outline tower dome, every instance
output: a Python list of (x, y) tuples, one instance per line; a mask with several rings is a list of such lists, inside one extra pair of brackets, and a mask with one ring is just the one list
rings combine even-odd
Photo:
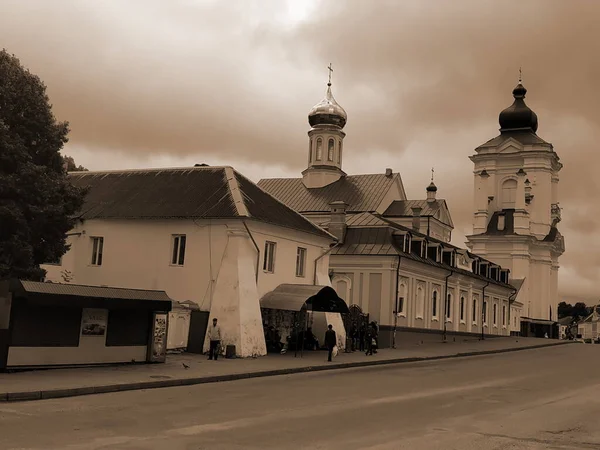
[(347, 115), (344, 109), (337, 103), (332, 94), (331, 89), (331, 81), (327, 85), (326, 97), (322, 100), (311, 109), (308, 115), (308, 120), (311, 127), (322, 125), (336, 126), (343, 130), (347, 120)]
[(427, 192), (437, 192), (437, 187), (432, 180), (431, 182), (426, 189)]
[(501, 112), (499, 116), (500, 131), (519, 130), (531, 130), (535, 133), (538, 128), (538, 119), (536, 113), (529, 108), (525, 103), (524, 100), (527, 90), (519, 80), (518, 84), (513, 90), (514, 101), (512, 105)]

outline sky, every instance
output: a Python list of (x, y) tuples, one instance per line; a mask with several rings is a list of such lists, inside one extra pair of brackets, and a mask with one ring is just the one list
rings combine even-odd
[(378, 1), (356, 0), (104, 0), (3, 0), (0, 4), (0, 44), (45, 82), (56, 116), (71, 123), (70, 141), (63, 151), (89, 170), (229, 164), (252, 179), (299, 176), (307, 161), (308, 110), (324, 97), (329, 63), (333, 63), (333, 94), (348, 113), (343, 169), (349, 174), (385, 172), (388, 167), (400, 172), (409, 198), (423, 198), (434, 166), (439, 198), (447, 199), (455, 225), (452, 243), (462, 246), (472, 229), (473, 167), (469, 157), (477, 146), (498, 135), (498, 113), (512, 103), (512, 94), (521, 66), (528, 104), (539, 116), (538, 136), (552, 143), (564, 166), (560, 174), (559, 196), (563, 219), (559, 227), (565, 238), (567, 252), (560, 259), (559, 286), (561, 299), (596, 303), (595, 281), (600, 276), (600, 202), (595, 199), (599, 188), (600, 96), (600, 61), (597, 47), (600, 40), (600, 2), (585, 0), (428, 0)]

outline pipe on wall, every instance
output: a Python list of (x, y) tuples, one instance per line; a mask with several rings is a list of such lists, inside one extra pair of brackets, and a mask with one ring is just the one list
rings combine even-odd
[(317, 285), (317, 265), (318, 261), (324, 257), (336, 248), (341, 243), (337, 242), (336, 243), (332, 245), (329, 249), (314, 260), (314, 266), (313, 281), (313, 285)]
[(399, 300), (398, 296), (399, 284), (399, 277), (400, 271), (401, 257), (402, 256), (398, 255), (398, 261), (396, 273), (396, 283), (395, 296), (394, 319), (394, 326), (392, 338), (392, 348), (395, 349), (396, 347), (396, 339), (397, 323)]
[(260, 250), (255, 240), (246, 223), (243, 219), (242, 222), (247, 232), (255, 247), (257, 251), (257, 256), (256, 271), (255, 275), (256, 279), (256, 282), (258, 282), (260, 263)]
[(444, 318), (443, 337), (443, 341), (446, 342), (447, 338), (447, 325), (448, 303), (448, 279), (455, 273), (452, 269), (449, 274), (446, 276), (445, 281), (445, 288), (444, 309)]
[(482, 297), (481, 318), (481, 340), (484, 340), (484, 313), (486, 313), (485, 308), (486, 305), (485, 300), (485, 290), (490, 284), (489, 280), (486, 285), (483, 287), (482, 292)]

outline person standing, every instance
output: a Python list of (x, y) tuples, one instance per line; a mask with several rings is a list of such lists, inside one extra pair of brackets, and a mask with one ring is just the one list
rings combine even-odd
[(214, 360), (216, 361), (218, 357), (219, 350), (221, 338), (221, 331), (220, 327), (217, 322), (218, 322), (217, 318), (213, 318), (212, 326), (209, 326), (208, 335), (210, 343), (209, 356), (208, 360), (212, 360), (214, 355)]
[(332, 324), (328, 325), (328, 329), (325, 334), (325, 344), (328, 350), (328, 362), (332, 362), (332, 355), (334, 347), (337, 345), (337, 338), (336, 333), (333, 329)]

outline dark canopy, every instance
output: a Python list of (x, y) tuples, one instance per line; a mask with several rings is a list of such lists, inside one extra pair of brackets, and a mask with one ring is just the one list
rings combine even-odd
[(344, 300), (339, 297), (334, 289), (328, 286), (287, 284), (281, 284), (276, 288), (263, 296), (260, 301), (261, 308), (265, 308), (281, 310), (296, 311), (306, 310), (318, 312), (345, 313), (349, 312), (348, 308)]

